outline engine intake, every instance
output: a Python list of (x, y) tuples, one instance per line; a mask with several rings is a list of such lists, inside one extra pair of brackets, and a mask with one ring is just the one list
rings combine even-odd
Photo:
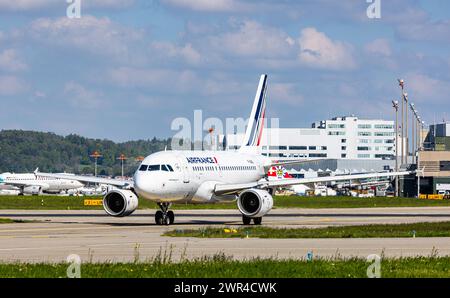
[(267, 191), (259, 189), (250, 189), (243, 192), (239, 195), (238, 202), (238, 207), (241, 213), (246, 216), (253, 218), (257, 217), (261, 217), (268, 213), (272, 209), (273, 205), (273, 199), (271, 195)]
[(138, 198), (134, 192), (130, 190), (115, 189), (110, 191), (104, 196), (103, 201), (103, 206), (107, 214), (111, 216), (118, 217), (122, 217), (130, 215), (137, 209), (138, 205)]

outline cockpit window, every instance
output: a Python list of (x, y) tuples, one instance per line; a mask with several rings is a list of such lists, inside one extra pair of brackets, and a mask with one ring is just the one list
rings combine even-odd
[(160, 165), (149, 165), (148, 167), (148, 171), (159, 171), (160, 169)]
[(140, 166), (139, 171), (147, 171), (147, 169), (148, 165), (144, 165), (144, 164)]
[(170, 172), (174, 172), (173, 168), (169, 165), (165, 164), (167, 165), (161, 165), (161, 170), (164, 171)]

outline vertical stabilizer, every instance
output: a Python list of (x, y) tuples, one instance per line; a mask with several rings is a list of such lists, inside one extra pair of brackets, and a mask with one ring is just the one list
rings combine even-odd
[(265, 113), (266, 109), (266, 102), (267, 80), (267, 74), (261, 75), (256, 95), (254, 101), (253, 106), (249, 120), (245, 135), (244, 140), (241, 146), (240, 151), (250, 152), (255, 154), (260, 152), (260, 147), (262, 134), (264, 126)]

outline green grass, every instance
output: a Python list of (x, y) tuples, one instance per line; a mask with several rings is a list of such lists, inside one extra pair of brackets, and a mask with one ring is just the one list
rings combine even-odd
[(62, 210), (73, 209), (82, 210), (103, 209), (102, 206), (84, 206), (84, 199), (101, 199), (98, 197), (89, 197), (55, 196), (0, 196), (0, 209), (17, 209), (40, 210)]
[[(421, 200), (413, 198), (388, 198), (384, 197), (370, 198), (336, 197), (303, 197), (291, 196), (285, 197), (279, 196), (274, 198), (274, 208), (359, 208), (382, 207), (413, 207), (436, 206), (450, 206), (450, 200)], [(84, 197), (66, 196), (0, 196), (0, 209), (21, 209), (44, 210), (103, 210), (102, 206), (83, 206), (84, 199), (101, 199), (101, 197), (94, 197), (88, 196)], [(232, 203), (206, 204), (181, 204), (173, 205), (173, 210), (194, 209), (237, 209), (236, 202)], [(139, 200), (139, 209), (157, 209), (156, 204), (147, 200)]]
[(275, 198), (274, 205), (276, 207), (290, 208), (294, 207), (305, 208), (358, 208), (385, 207), (405, 207), (446, 206), (450, 206), (450, 200), (424, 200), (413, 198), (404, 198), (382, 197), (365, 198), (345, 197), (302, 197), (292, 196), (284, 197), (280, 196)]
[(6, 218), (0, 218), (0, 224), (9, 223), (14, 223), (14, 220)]
[(165, 232), (162, 236), (183, 237), (218, 238), (243, 238), (247, 237), (256, 238), (368, 238), (413, 237), (414, 233), (416, 237), (450, 237), (450, 222), (434, 222), (432, 223), (396, 224), (380, 225), (372, 225), (350, 226), (335, 227), (315, 228), (273, 228), (260, 226), (239, 228), (237, 229), (228, 228), (226, 233), (225, 228), (212, 228), (210, 227), (198, 229), (178, 229)]
[[(313, 259), (312, 261), (287, 259), (256, 259), (240, 261), (230, 259), (224, 256), (219, 255), (213, 257), (175, 263), (170, 261), (153, 260), (145, 262), (125, 263), (82, 263), (80, 270), (82, 278), (134, 278), (138, 277), (153, 278), (312, 278), (367, 278), (367, 269), (370, 263), (362, 259)], [(417, 258), (385, 259), (381, 260), (381, 277), (388, 278), (450, 278), (450, 257), (419, 257)], [(65, 278), (68, 264), (21, 264), (0, 264), (0, 278)]]
[(18, 223), (33, 222), (35, 221), (22, 220), (18, 220), (6, 218), (0, 218), (0, 224)]

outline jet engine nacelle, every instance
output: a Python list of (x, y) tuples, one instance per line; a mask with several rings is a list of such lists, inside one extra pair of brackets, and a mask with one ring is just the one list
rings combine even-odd
[(33, 185), (32, 186), (28, 186), (23, 188), (23, 192), (24, 194), (39, 195), (41, 192), (42, 188), (41, 186)]
[(110, 191), (104, 196), (103, 201), (103, 206), (107, 214), (111, 216), (118, 217), (122, 217), (130, 215), (137, 209), (138, 205), (138, 198), (134, 192), (130, 190), (116, 189)]
[(238, 203), (238, 207), (241, 213), (246, 216), (252, 218), (261, 217), (268, 213), (272, 209), (273, 205), (273, 199), (271, 195), (266, 190), (256, 189), (250, 189), (245, 191), (240, 194), (237, 203)]

